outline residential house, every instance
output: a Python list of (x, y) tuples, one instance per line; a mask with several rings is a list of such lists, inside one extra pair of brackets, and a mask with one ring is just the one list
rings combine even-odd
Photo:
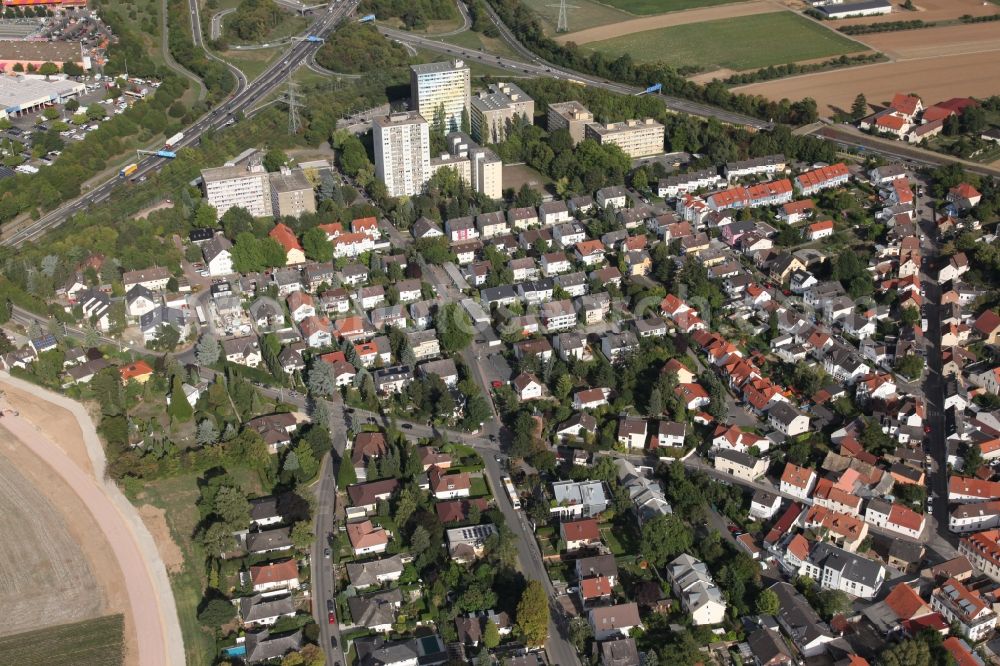
[(566, 480), (552, 483), (552, 493), (554, 504), (550, 509), (550, 513), (558, 516), (562, 520), (586, 518), (597, 516), (605, 511), (609, 504), (602, 481), (583, 481), (577, 482)]
[(989, 603), (982, 598), (978, 592), (969, 588), (954, 578), (949, 578), (931, 594), (931, 607), (942, 615), (947, 622), (956, 622), (962, 633), (975, 642), (982, 640), (992, 632), (996, 624), (997, 616)]
[(483, 555), (486, 542), (492, 535), (496, 534), (496, 527), (490, 523), (446, 530), (446, 540), (450, 557), (454, 561), (460, 563), (472, 562)]
[(358, 522), (351, 522), (346, 525), (346, 530), (353, 553), (357, 556), (384, 552), (388, 544), (388, 536), (384, 529), (373, 525), (371, 521), (366, 519)]
[(564, 543), (567, 552), (573, 552), (585, 548), (601, 544), (601, 536), (597, 520), (590, 518), (580, 519), (560, 522), (560, 537)]
[(617, 637), (626, 637), (633, 628), (642, 627), (637, 604), (633, 602), (594, 608), (589, 611), (588, 618), (595, 640), (602, 641)]
[(687, 554), (681, 554), (668, 564), (668, 574), (674, 594), (681, 600), (681, 604), (695, 626), (719, 624), (725, 620), (726, 604), (722, 592), (714, 582), (705, 563)]
[(794, 463), (789, 462), (787, 463), (780, 479), (780, 491), (785, 494), (789, 494), (801, 499), (808, 499), (812, 491), (816, 484), (817, 476), (813, 470), (795, 465)]
[(294, 558), (279, 562), (275, 562), (250, 567), (249, 574), (252, 588), (254, 592), (261, 593), (279, 590), (295, 590), (299, 587), (298, 568), (297, 562)]

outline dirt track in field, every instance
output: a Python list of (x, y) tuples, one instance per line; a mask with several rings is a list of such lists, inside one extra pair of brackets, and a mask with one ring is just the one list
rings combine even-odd
[(733, 18), (780, 11), (780, 7), (768, 0), (754, 0), (748, 2), (678, 11), (634, 19), (559, 35), (554, 38), (560, 43), (573, 42), (579, 45), (633, 34), (638, 32), (720, 19)]
[(896, 60), (906, 60), (978, 53), (992, 51), (1000, 51), (1000, 26), (997, 22), (961, 25), (864, 35), (859, 35), (854, 38), (864, 43)]
[(821, 115), (831, 115), (834, 109), (848, 110), (857, 94), (863, 92), (870, 104), (879, 105), (891, 99), (896, 92), (915, 92), (930, 103), (961, 96), (986, 97), (1000, 93), (1000, 51), (898, 61), (806, 75), (734, 88), (735, 91), (764, 95), (773, 99), (800, 99), (808, 96), (816, 100)]

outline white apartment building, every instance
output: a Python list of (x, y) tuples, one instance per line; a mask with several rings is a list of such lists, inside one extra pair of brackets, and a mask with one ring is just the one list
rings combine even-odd
[(471, 94), (471, 80), (469, 68), (460, 60), (453, 61), (411, 65), (411, 95), (412, 105), (422, 117), (432, 122), (439, 109), (444, 108), (445, 132), (459, 131), (462, 127), (462, 112), (469, 113)]
[(603, 145), (610, 144), (616, 145), (632, 158), (664, 153), (664, 141), (665, 131), (664, 126), (651, 118), (642, 120), (630, 120), (622, 122), (601, 124), (597, 123), (587, 124), (585, 132), (585, 138), (592, 139)]
[(376, 118), (373, 122), (373, 138), (376, 162), (376, 175), (386, 186), (389, 195), (394, 197), (415, 195), (421, 192), (431, 173), (429, 161), (429, 136), (428, 123), (420, 113), (412, 112), (404, 112)]
[(206, 201), (215, 208), (219, 218), (232, 207), (244, 208), (254, 217), (271, 216), (273, 212), (271, 192), (268, 174), (261, 166), (255, 166), (248, 169), (240, 166), (224, 166), (201, 170)]

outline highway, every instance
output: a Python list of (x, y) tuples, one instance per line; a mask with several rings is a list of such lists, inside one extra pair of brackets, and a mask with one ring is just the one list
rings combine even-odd
[[(503, 69), (507, 69), (513, 74), (525, 74), (571, 81), (621, 94), (634, 95), (644, 92), (642, 88), (614, 82), (556, 66), (546, 62), (522, 45), (487, 3), (487, 9), (503, 40), (521, 56), (522, 60), (496, 56), (477, 50), (458, 46), (379, 25), (378, 30), (386, 36), (402, 44), (439, 52)], [(772, 123), (709, 105), (662, 94), (653, 94), (654, 98), (662, 102), (669, 111), (708, 118), (714, 118), (723, 123), (763, 130), (772, 129)]]
[[(271, 65), (251, 84), (243, 76), (239, 81), (237, 89), (225, 104), (221, 104), (184, 130), (184, 137), (173, 149), (177, 149), (197, 145), (203, 132), (222, 129), (230, 122), (232, 114), (245, 111), (274, 92), (297, 67), (322, 45), (317, 42), (299, 41), (294, 44), (283, 57)], [(34, 240), (48, 231), (61, 225), (71, 216), (107, 199), (123, 181), (116, 176), (43, 216), (0, 241), (3, 245), (18, 247)], [(313, 34), (321, 36), (354, 10), (359, 0), (344, 0), (331, 6), (330, 10), (319, 17), (303, 35)], [(141, 160), (133, 178), (141, 178), (157, 172), (164, 166), (165, 159), (150, 156)], [(193, 11), (192, 22), (197, 21), (197, 10)], [(200, 29), (194, 32), (200, 42)]]

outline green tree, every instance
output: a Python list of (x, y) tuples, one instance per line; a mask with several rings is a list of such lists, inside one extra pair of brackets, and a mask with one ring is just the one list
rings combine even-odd
[(50, 76), (59, 72), (59, 68), (55, 63), (51, 62), (45, 62), (38, 68), (38, 73), (44, 75), (48, 81)]
[(314, 539), (314, 534), (309, 521), (299, 521), (294, 524), (291, 530), (290, 537), (292, 543), (297, 550), (304, 553), (308, 551), (312, 544)]
[(894, 369), (905, 377), (910, 380), (914, 380), (921, 376), (924, 368), (924, 362), (923, 358), (915, 354), (903, 356), (895, 361)]
[(326, 233), (317, 227), (309, 228), (303, 235), (302, 240), (303, 248), (307, 258), (319, 262), (328, 262), (332, 259), (333, 253), (333, 247), (327, 238)]
[(276, 172), (288, 163), (288, 157), (283, 151), (273, 148), (266, 152), (263, 158), (262, 163), (265, 168), (268, 172)]
[(193, 416), (193, 410), (182, 388), (183, 381), (180, 375), (176, 375), (172, 380), (171, 393), (171, 401), (168, 410), (169, 415), (177, 422), (188, 422)]
[(221, 522), (214, 522), (201, 534), (200, 541), (204, 550), (210, 558), (217, 559), (224, 553), (232, 551), (236, 546), (232, 528)]
[(198, 613), (198, 619), (200, 623), (206, 626), (217, 628), (233, 619), (236, 613), (235, 606), (227, 600), (220, 598), (214, 598), (207, 601)]
[(499, 629), (496, 623), (488, 620), (483, 632), (482, 637), (484, 647), (491, 650), (497, 647), (500, 642), (500, 638)]
[(652, 566), (663, 567), (676, 556), (689, 550), (693, 543), (692, 531), (681, 519), (673, 515), (660, 515), (645, 523), (641, 531), (642, 537), (640, 553)]
[(758, 614), (775, 615), (779, 612), (780, 608), (779, 598), (775, 592), (769, 589), (766, 589), (761, 591), (757, 598), (756, 605), (756, 611)]
[(319, 468), (319, 464), (309, 443), (303, 439), (294, 447), (293, 451), (296, 455), (298, 459), (300, 468), (300, 478), (304, 480), (310, 480), (314, 478), (317, 473)]
[(868, 115), (868, 105), (866, 97), (863, 93), (859, 93), (854, 100), (850, 113), (852, 120), (857, 121)]
[(244, 492), (238, 488), (231, 486), (224, 486), (217, 491), (213, 504), (213, 511), (221, 520), (226, 525), (232, 529), (243, 529), (250, 521), (250, 505)]
[(205, 332), (196, 345), (195, 353), (195, 357), (199, 365), (204, 366), (211, 366), (217, 362), (221, 353), (221, 347), (216, 337), (211, 332)]
[(473, 324), (468, 314), (456, 303), (447, 303), (438, 308), (435, 318), (435, 325), (442, 350), (449, 353), (461, 351), (471, 343), (473, 336)]
[(345, 488), (352, 484), (357, 483), (357, 476), (353, 464), (349, 458), (345, 458), (340, 461), (338, 472), (337, 480), (339, 488)]
[(547, 595), (544, 588), (538, 580), (531, 580), (523, 592), (516, 609), (516, 623), (520, 636), (528, 646), (539, 646), (544, 644), (548, 637), (548, 624), (549, 616)]

